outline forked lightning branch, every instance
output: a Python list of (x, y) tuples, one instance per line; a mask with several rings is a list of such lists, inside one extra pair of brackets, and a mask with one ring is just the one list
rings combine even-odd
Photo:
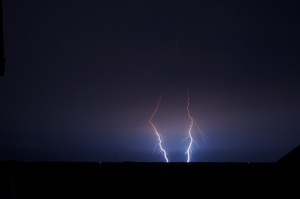
[[(185, 153), (187, 156), (187, 162), (190, 162), (191, 158), (192, 150), (192, 144), (195, 142), (192, 135), (192, 129), (194, 125), (196, 125), (203, 138), (204, 142), (206, 142), (207, 138), (207, 136), (200, 130), (199, 126), (194, 123), (194, 120), (190, 113), (190, 107), (189, 109), (190, 103), (190, 96), (189, 94), (190, 90), (188, 86), (187, 93), (187, 106), (186, 104), (187, 116), (189, 117), (190, 121), (189, 129), (187, 130), (188, 132), (188, 134), (184, 141), (189, 140), (189, 144), (187, 149)], [(160, 148), (160, 152), (162, 153), (164, 157), (166, 162), (169, 162), (168, 155), (166, 151), (167, 150), (163, 148), (162, 143), (163, 142), (161, 134), (158, 131), (152, 120), (159, 108), (160, 102), (161, 104), (162, 99), (168, 92), (172, 90), (172, 86), (171, 88), (164, 92), (160, 97), (155, 110), (154, 111), (149, 120), (149, 122), (153, 128), (156, 135), (158, 139), (158, 144)]]

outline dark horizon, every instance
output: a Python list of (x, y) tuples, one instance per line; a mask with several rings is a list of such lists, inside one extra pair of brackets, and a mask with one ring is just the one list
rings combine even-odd
[(192, 1), (113, 1), (105, 2), (97, 1), (69, 0), (63, 1), (3, 0), (3, 18), (5, 65), (5, 74), (0, 80), (0, 160), (43, 161), (71, 161), (114, 162), (117, 154), (118, 161), (155, 162), (163, 162), (165, 157), (158, 151), (157, 138), (149, 120), (155, 109), (160, 96), (172, 86), (172, 90), (163, 97), (158, 110), (153, 118), (153, 122), (164, 139), (163, 145), (171, 162), (185, 162), (187, 158), (185, 153), (190, 141), (182, 142), (187, 135), (190, 122), (187, 112), (187, 90), (189, 86), (190, 113), (196, 123), (209, 140), (206, 144), (195, 125), (191, 132), (198, 146), (194, 143), (191, 161), (199, 162), (275, 162), (298, 145), (300, 140), (300, 80), (299, 57), (300, 35), (298, 3), (293, 1), (257, 1), (243, 2), (234, 0)]
[(180, 197), (180, 198), (196, 196), (215, 198), (219, 197), (232, 198), (236, 198), (245, 197), (252, 198), (258, 195), (271, 197), (280, 195), (293, 196), (297, 193), (297, 186), (294, 186), (294, 182), (297, 178), (298, 170), (299, 165), (292, 170), (290, 168), (280, 167), (274, 163), (259, 163), (255, 164), (239, 163), (225, 163), (221, 164), (207, 163), (155, 163), (82, 163), (66, 162), (53, 163), (35, 162), (31, 163), (5, 162), (0, 162), (2, 170), (1, 190), (0, 195), (3, 198), (30, 198), (77, 198), (96, 197), (105, 195), (109, 195), (113, 197), (119, 197), (121, 192), (123, 196), (134, 198), (139, 198), (146, 195), (151, 198), (158, 197)]

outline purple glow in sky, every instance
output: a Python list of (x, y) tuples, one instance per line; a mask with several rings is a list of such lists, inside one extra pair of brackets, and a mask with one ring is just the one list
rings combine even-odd
[[(300, 138), (300, 74), (299, 37), (300, 33), (298, 3), (294, 1), (224, 1), (220, 0), (206, 1), (99, 1), (67, 0), (63, 1), (3, 0), (3, 17), (6, 66), (5, 75), (0, 78), (0, 160), (51, 161), (114, 161), (118, 154), (118, 161), (164, 161), (162, 157), (152, 153), (157, 139), (148, 121), (159, 96), (173, 84), (172, 92), (165, 96), (153, 121), (165, 139), (164, 143), (171, 161), (186, 161), (185, 152), (189, 142), (179, 143), (186, 135), (189, 123), (189, 119), (184, 111), (186, 107), (186, 78), (190, 87), (190, 111), (193, 118), (210, 140), (209, 144), (203, 142), (201, 133), (195, 128), (193, 137), (200, 147), (194, 147), (193, 161), (275, 161), (299, 144)], [(180, 48), (180, 59), (174, 60), (177, 56)]]

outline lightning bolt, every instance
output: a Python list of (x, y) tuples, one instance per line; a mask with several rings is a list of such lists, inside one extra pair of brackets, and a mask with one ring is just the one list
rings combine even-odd
[(207, 143), (209, 143), (209, 139), (206, 134), (201, 131), (199, 126), (195, 123), (194, 123), (198, 129), (198, 130), (200, 133), (204, 142)]
[(190, 162), (191, 155), (192, 149), (192, 145), (194, 141), (191, 133), (192, 128), (194, 124), (194, 121), (190, 114), (189, 105), (190, 99), (189, 92), (189, 88), (188, 86), (187, 93), (187, 109), (188, 117), (189, 117), (191, 122), (190, 125), (188, 132), (188, 135), (186, 139), (190, 139), (190, 141), (187, 151), (185, 153), (187, 154), (188, 158), (187, 157), (187, 162)]
[(152, 121), (152, 119), (157, 111), (158, 111), (159, 106), (163, 96), (165, 96), (167, 92), (169, 92), (172, 88), (171, 86), (171, 88), (163, 93), (160, 97), (155, 110), (149, 120), (149, 122), (152, 126), (158, 138), (158, 142), (160, 149), (160, 150), (163, 154), (166, 161), (167, 162), (169, 162), (169, 160), (168, 160), (166, 151), (163, 149), (162, 144), (162, 138), (160, 134), (158, 132), (155, 126)]
[(184, 153), (187, 154), (188, 158), (187, 157), (187, 162), (190, 162), (192, 150), (192, 144), (194, 143), (199, 147), (195, 140), (193, 138), (191, 132), (194, 124), (198, 129), (202, 137), (204, 142), (207, 143), (209, 142), (209, 140), (206, 134), (201, 131), (200, 128), (194, 121), (190, 114), (189, 104), (190, 102), (189, 90), (189, 86), (188, 85), (187, 94), (187, 105), (186, 110), (187, 108), (188, 117), (189, 117), (191, 122), (189, 128), (188, 132), (188, 136), (185, 138), (184, 138), (183, 142), (189, 139), (190, 139), (190, 142), (187, 151)]
[[(183, 142), (190, 140), (188, 147), (188, 148), (185, 153), (186, 155), (187, 153), (187, 162), (190, 162), (191, 158), (192, 148), (192, 144), (194, 143), (199, 147), (195, 140), (194, 140), (192, 136), (192, 132), (191, 132), (194, 125), (197, 127), (202, 137), (204, 142), (208, 142), (209, 141), (207, 136), (201, 131), (199, 127), (194, 121), (190, 113), (190, 107), (189, 109), (190, 103), (190, 90), (188, 82), (187, 83), (187, 102), (186, 106), (187, 114), (190, 120), (190, 123), (188, 131), (188, 135), (184, 138)], [(158, 143), (156, 145), (154, 149), (154, 151), (156, 147), (158, 144), (160, 148), (160, 152), (163, 153), (164, 159), (165, 157), (166, 162), (169, 162), (166, 151), (163, 149), (162, 144), (162, 137), (158, 132), (155, 126), (152, 121), (153, 118), (157, 111), (158, 111), (159, 107), (161, 101), (163, 96), (165, 96), (167, 92), (169, 92), (172, 88), (171, 86), (171, 88), (163, 93), (160, 97), (155, 110), (154, 111), (149, 120), (149, 122), (153, 128), (158, 139)], [(181, 59), (180, 51), (179, 50), (177, 41), (176, 40), (176, 46), (177, 56), (173, 61), (175, 65), (175, 59)], [(178, 64), (182, 71), (183, 69), (183, 67), (182, 69), (181, 64)], [(187, 78), (185, 76), (185, 78), (187, 82)]]

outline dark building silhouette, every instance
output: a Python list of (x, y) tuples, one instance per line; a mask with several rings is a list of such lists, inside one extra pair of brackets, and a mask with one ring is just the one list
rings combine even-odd
[(289, 152), (284, 156), (277, 161), (276, 164), (282, 167), (287, 168), (293, 170), (297, 169), (298, 171), (300, 164), (300, 145), (298, 145), (298, 146)]

